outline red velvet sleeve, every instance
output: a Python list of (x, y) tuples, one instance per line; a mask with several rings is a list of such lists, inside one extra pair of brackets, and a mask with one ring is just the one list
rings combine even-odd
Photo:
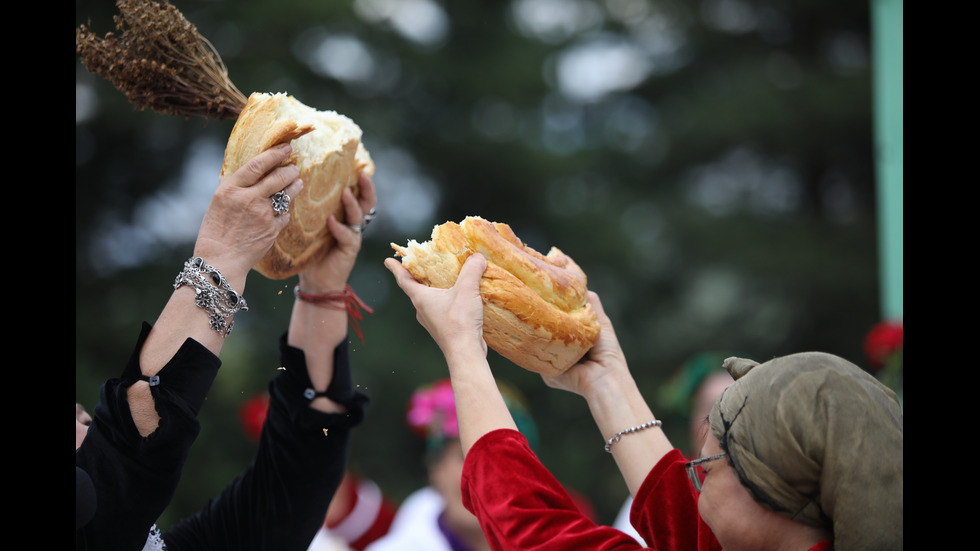
[(558, 481), (540, 462), (521, 433), (513, 430), (501, 429), (487, 434), (477, 441), (466, 456), (461, 483), (464, 504), (478, 519), (493, 550), (517, 550), (530, 551), (552, 549), (625, 550), (643, 549), (633, 538), (612, 527), (598, 525), (582, 514), (575, 502)]
[(634, 500), (630, 517), (631, 523), (652, 548), (663, 550), (720, 551), (721, 547), (714, 536), (698, 514), (697, 494), (689, 480), (684, 465), (687, 459), (675, 448), (656, 464), (641, 486)]

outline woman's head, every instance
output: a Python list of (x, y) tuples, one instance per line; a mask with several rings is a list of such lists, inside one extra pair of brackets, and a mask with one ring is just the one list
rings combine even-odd
[[(717, 453), (728, 453), (726, 461), (749, 496), (762, 507), (805, 525), (826, 529), (834, 534), (836, 549), (889, 548), (889, 542), (903, 542), (903, 413), (893, 392), (856, 366), (836, 356), (820, 353), (802, 353), (775, 359), (762, 364), (736, 358), (726, 359), (725, 366), (736, 380), (715, 403), (709, 416), (711, 436), (705, 446), (717, 444)], [(704, 492), (701, 499), (710, 499), (710, 492)]]
[(715, 436), (708, 432), (700, 452), (701, 457), (709, 459), (700, 465), (704, 472), (698, 506), (700, 514), (717, 538), (722, 548), (728, 551), (779, 549), (807, 549), (819, 542), (829, 538), (829, 530), (805, 525), (772, 511), (759, 503), (742, 483)]

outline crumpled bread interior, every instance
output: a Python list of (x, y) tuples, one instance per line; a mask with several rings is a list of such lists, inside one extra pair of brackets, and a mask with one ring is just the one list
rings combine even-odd
[(484, 337), (489, 347), (522, 368), (549, 376), (560, 374), (580, 360), (599, 338), (599, 326), (596, 313), (587, 300), (587, 278), (579, 266), (559, 249), (552, 247), (545, 256), (523, 243), (507, 224), (491, 222), (479, 217), (467, 217), (460, 223), (448, 222), (434, 227), (430, 241), (420, 243), (411, 239), (406, 246), (391, 244), (402, 265), (420, 282), (433, 287), (448, 288), (454, 285), (463, 264), (471, 254), (478, 252), (486, 257), (488, 264), (479, 285), (484, 304)]
[(221, 175), (231, 174), (257, 154), (279, 144), (291, 142), (293, 153), (288, 162), (296, 162), (305, 187), (291, 202), (289, 223), (280, 234), (273, 246), (253, 269), (271, 279), (284, 279), (296, 274), (322, 258), (335, 242), (327, 227), (327, 220), (332, 213), (343, 221), (342, 190), (347, 187), (359, 195), (358, 178), (361, 171), (373, 177), (374, 164), (368, 152), (361, 142), (362, 130), (349, 118), (332, 111), (321, 111), (305, 105), (286, 93), (252, 93), (238, 118), (227, 143)]

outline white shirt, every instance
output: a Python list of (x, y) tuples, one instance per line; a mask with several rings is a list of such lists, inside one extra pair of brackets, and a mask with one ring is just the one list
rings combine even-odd
[(388, 533), (368, 546), (365, 551), (452, 551), (438, 525), (438, 518), (445, 507), (445, 502), (433, 487), (424, 487), (409, 495), (398, 509)]

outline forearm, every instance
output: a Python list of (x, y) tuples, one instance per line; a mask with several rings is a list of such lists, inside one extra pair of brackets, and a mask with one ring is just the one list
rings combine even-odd
[[(621, 431), (654, 421), (655, 417), (631, 377), (611, 376), (604, 378), (592, 387), (586, 397), (591, 413), (604, 440), (608, 440)], [(634, 496), (655, 464), (673, 448), (661, 427), (652, 427), (625, 435), (611, 445), (610, 451), (627, 484), (631, 494)]]
[(96, 512), (87, 529), (96, 544), (89, 548), (138, 549), (145, 542), (149, 525), (157, 519), (171, 499), (189, 450), (200, 430), (196, 417), (220, 366), (220, 360), (194, 340), (186, 341), (159, 373), (160, 381), (150, 408), (166, 419), (150, 438), (143, 438), (135, 424), (136, 414), (131, 410), (130, 387), (140, 377), (139, 356), (151, 331), (150, 324), (144, 324), (133, 351), (119, 376), (108, 380), (102, 385), (99, 402), (94, 409), (91, 424), (84, 439), (76, 449), (76, 466), (86, 471), (97, 490)]
[[(208, 310), (199, 306), (196, 301), (197, 290), (191, 284), (181, 284), (174, 290), (148, 336), (139, 356), (139, 368), (142, 376), (147, 378), (156, 376), (189, 338), (196, 341), (218, 357), (229, 331), (215, 329), (212, 325), (212, 318)], [(148, 380), (140, 380), (132, 384), (127, 391), (127, 396), (136, 426), (142, 436), (150, 435), (158, 426), (160, 418), (155, 405)], [(238, 295), (240, 301), (244, 291), (247, 269), (219, 259), (215, 262), (220, 266), (208, 264), (209, 259), (200, 256), (206, 269), (216, 268), (225, 281)], [(223, 319), (229, 328), (234, 320), (232, 315)], [(205, 285), (210, 285), (210, 273), (204, 273)], [(220, 286), (214, 286), (217, 293), (226, 293)]]
[(283, 344), (279, 363), (284, 369), (277, 372), (269, 387), (269, 411), (256, 453), (247, 470), (198, 513), (184, 519), (164, 536), (168, 545), (176, 549), (251, 549), (305, 550), (322, 522), (330, 501), (338, 486), (345, 470), (351, 430), (363, 420), (366, 397), (360, 396), (352, 400), (347, 411), (341, 414), (322, 413), (310, 407), (303, 391), (309, 386), (303, 354)]
[(563, 486), (541, 463), (530, 448), (525, 438), (510, 431), (497, 431), (478, 441), (464, 464), (461, 480), (462, 499), (465, 507), (477, 517), (488, 540), (494, 548), (519, 549), (529, 551), (542, 551), (556, 549), (585, 549), (599, 551), (611, 550), (622, 551), (639, 549), (637, 543), (628, 535), (610, 526), (598, 526), (584, 514)]
[[(212, 319), (208, 309), (198, 306), (196, 285), (223, 298), (229, 294), (222, 286), (228, 286), (239, 298), (233, 302), (243, 301), (247, 275), (251, 268), (211, 250), (216, 247), (198, 244), (195, 248), (193, 258), (200, 258), (202, 262), (199, 268), (183, 266), (178, 271), (182, 274), (195, 273), (201, 278), (184, 278), (174, 290), (156, 322), (141, 352), (139, 365), (144, 376), (153, 376), (168, 362), (188, 338), (194, 339), (218, 356), (230, 330), (216, 330), (212, 325)], [(233, 324), (235, 315), (230, 315), (223, 320), (228, 328)], [(219, 284), (212, 278), (216, 275), (222, 279)]]
[(477, 344), (453, 348), (445, 354), (449, 370), (457, 411), (461, 444), (465, 455), (477, 440), (491, 431), (506, 428), (517, 430), (517, 427), (499, 391), (486, 358), (486, 351)]
[[(297, 298), (294, 303), (288, 334), (288, 344), (304, 351), (309, 377), (315, 391), (322, 392), (328, 389), (335, 375), (334, 350), (347, 339), (347, 310), (321, 306), (303, 301)], [(318, 396), (311, 402), (310, 406), (321, 411), (329, 413), (344, 412), (344, 406), (325, 396)]]
[[(193, 262), (185, 263), (174, 282), (175, 289), (156, 322), (139, 355), (139, 376), (127, 391), (127, 397), (138, 432), (145, 437), (157, 429), (160, 418), (154, 401), (152, 385), (167, 385), (167, 380), (144, 380), (158, 375), (189, 338), (218, 356), (231, 327), (235, 313), (246, 308), (243, 296), (247, 277), (252, 267), (265, 254), (287, 222), (289, 216), (280, 216), (269, 207), (268, 198), (283, 189), (294, 195), (302, 188), (302, 182), (297, 180), (298, 170), (294, 165), (283, 165), (293, 149), (284, 144), (259, 153), (232, 174), (222, 177), (202, 220), (193, 251)], [(190, 379), (198, 375), (189, 373)]]

